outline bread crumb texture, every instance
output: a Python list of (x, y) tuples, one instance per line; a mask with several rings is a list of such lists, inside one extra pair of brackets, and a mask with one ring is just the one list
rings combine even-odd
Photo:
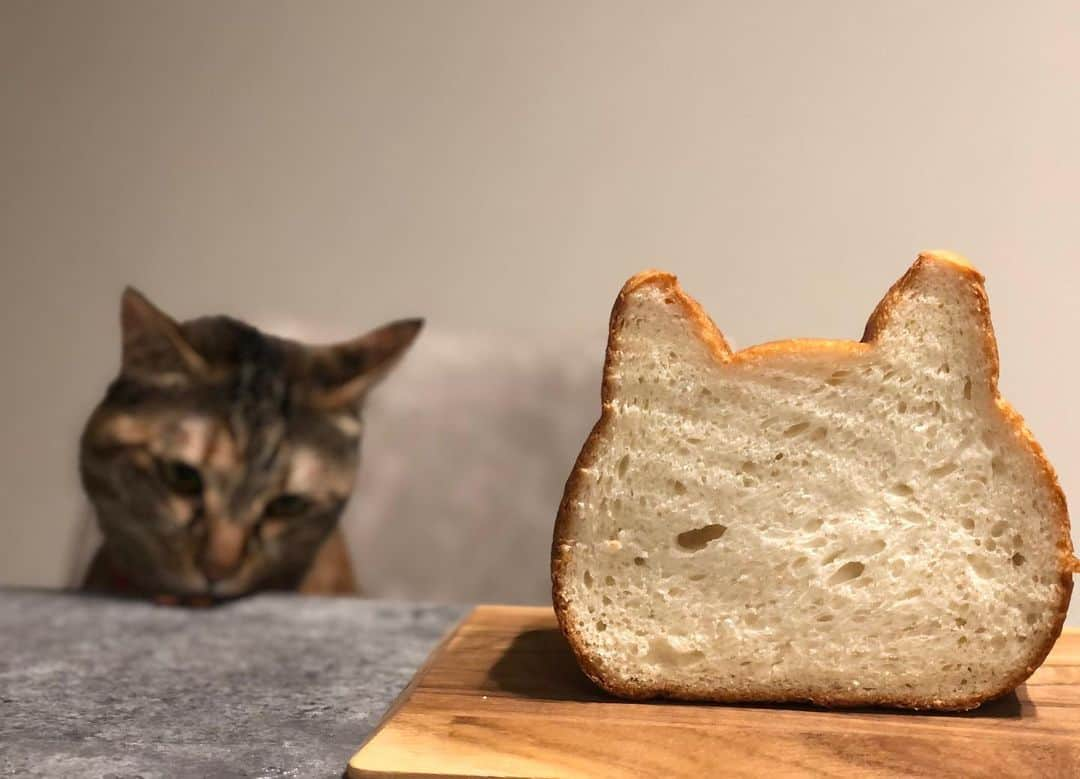
[(612, 313), (601, 417), (570, 478), (558, 519), (553, 554), (554, 602), (563, 627), (585, 671), (610, 692), (633, 697), (666, 696), (734, 701), (814, 701), (829, 705), (883, 704), (918, 708), (967, 709), (1015, 687), (1041, 663), (1060, 631), (1072, 586), (1073, 561), (1065, 503), (1052, 470), (1016, 413), (997, 396), (997, 354), (981, 275), (951, 252), (928, 252), (892, 288), (872, 316), (862, 342), (788, 341), (731, 353), (719, 331), (669, 274), (648, 271), (628, 281)]

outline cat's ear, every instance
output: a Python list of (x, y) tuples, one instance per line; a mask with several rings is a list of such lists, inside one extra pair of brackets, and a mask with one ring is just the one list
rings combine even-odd
[(378, 328), (358, 338), (342, 343), (313, 349), (312, 383), (316, 388), (313, 393), (314, 404), (326, 408), (342, 407), (356, 403), (376, 384), (385, 377), (415, 339), (424, 324), (423, 319), (408, 319), (393, 322)]
[(178, 325), (173, 319), (155, 306), (143, 295), (132, 287), (126, 287), (121, 298), (122, 357), (122, 371), (127, 374), (136, 374), (162, 376), (199, 374), (206, 370), (206, 362), (184, 338)]

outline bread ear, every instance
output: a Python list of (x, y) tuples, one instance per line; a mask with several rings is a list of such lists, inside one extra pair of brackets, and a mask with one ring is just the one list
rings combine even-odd
[(649, 332), (648, 342), (654, 344), (655, 348), (688, 357), (687, 351), (708, 350), (717, 361), (724, 363), (730, 361), (732, 352), (723, 335), (697, 302), (683, 292), (674, 275), (662, 271), (648, 270), (637, 274), (623, 286), (612, 312), (606, 365), (609, 371), (626, 364), (652, 360), (655, 355), (636, 354), (633, 344), (643, 341), (633, 337), (635, 329), (647, 328)]
[(908, 271), (888, 292), (869, 319), (862, 340), (883, 349), (903, 349), (906, 353), (915, 354), (923, 365), (945, 372), (959, 366), (973, 379), (995, 387), (998, 375), (998, 354), (982, 275), (961, 256), (945, 251), (923, 252)]

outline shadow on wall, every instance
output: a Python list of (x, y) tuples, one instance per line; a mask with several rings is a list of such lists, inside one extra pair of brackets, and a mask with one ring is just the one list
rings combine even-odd
[(343, 521), (362, 593), (366, 596), (467, 602), (550, 603), (549, 555), (554, 521), (564, 485), (584, 439), (600, 414), (600, 382), (605, 341), (603, 333), (561, 339), (457, 334), (429, 328), (390, 378), (372, 394), (366, 411), (360, 477)]

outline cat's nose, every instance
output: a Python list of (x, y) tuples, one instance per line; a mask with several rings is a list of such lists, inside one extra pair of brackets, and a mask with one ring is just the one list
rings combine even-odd
[(238, 565), (224, 565), (208, 559), (203, 561), (201, 568), (204, 575), (211, 584), (229, 578), (237, 569)]
[(228, 520), (211, 520), (208, 536), (200, 566), (204, 574), (211, 583), (227, 578), (236, 572), (242, 562), (246, 541), (246, 534), (243, 528)]

